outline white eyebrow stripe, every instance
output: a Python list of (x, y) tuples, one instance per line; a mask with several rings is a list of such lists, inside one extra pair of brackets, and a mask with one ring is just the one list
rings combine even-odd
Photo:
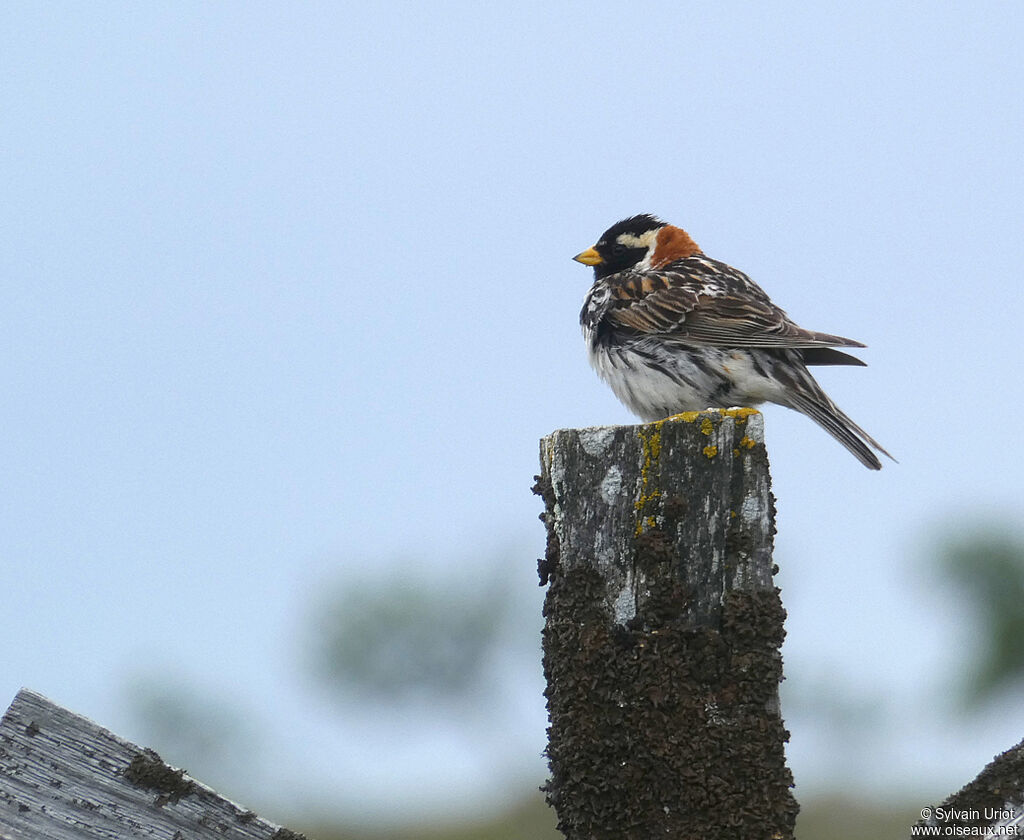
[(646, 248), (654, 246), (658, 230), (650, 230), (639, 236), (633, 234), (625, 233), (619, 235), (615, 241), (630, 248)]

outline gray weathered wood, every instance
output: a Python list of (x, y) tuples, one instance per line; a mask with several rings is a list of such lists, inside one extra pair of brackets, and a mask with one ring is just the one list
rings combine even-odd
[[(1024, 740), (1014, 747), (995, 757), (973, 781), (939, 805), (922, 809), (922, 818), (911, 831), (910, 837), (945, 836), (999, 838), (1024, 837)], [(928, 830), (935, 830), (935, 834), (928, 834)]]
[(89, 720), (60, 707), (38, 693), (21, 689), (0, 723), (0, 840), (81, 840), (85, 838), (146, 838), (163, 840), (296, 840), (303, 836), (265, 821), (181, 772), (164, 764), (156, 753), (131, 744)]
[(772, 578), (773, 505), (761, 414), (748, 409), (689, 413), (648, 425), (559, 430), (541, 441), (541, 474), (535, 489), (544, 499), (549, 548), (541, 566), (542, 582), (552, 581), (545, 600), (544, 659), (550, 720), (548, 801), (557, 809), (560, 830), (571, 840), (678, 838), (791, 838), (797, 809), (784, 756), (785, 732), (778, 705), (784, 611)]

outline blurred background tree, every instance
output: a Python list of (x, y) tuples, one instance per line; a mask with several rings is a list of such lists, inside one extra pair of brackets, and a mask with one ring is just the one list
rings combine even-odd
[(526, 745), (512, 734), (517, 730), (512, 711), (517, 691), (541, 692), (539, 590), (525, 592), (521, 580), (515, 582), (509, 572), (531, 555), (498, 549), (439, 569), (438, 563), (401, 561), (373, 566), (375, 575), (340, 573), (336, 581), (325, 581), (311, 600), (305, 628), (307, 672), (347, 720), (361, 719), (365, 737), (382, 742), (411, 719), (418, 734), (450, 732), (477, 751), (481, 763), (502, 779), (509, 793), (494, 812), (475, 818), (452, 819), (448, 824), (394, 826), (387, 832), (370, 828), (361, 833), (341, 833), (329, 826), (316, 832), (322, 838), (492, 838), (496, 840), (541, 840), (561, 837), (554, 829), (555, 818), (537, 789), (543, 778), (524, 777), (509, 760), (509, 749), (521, 752)]
[(1024, 686), (1024, 539), (1008, 523), (995, 522), (970, 524), (945, 534), (932, 556), (932, 573), (953, 594), (969, 629), (965, 655), (956, 655), (949, 663), (953, 675), (951, 681), (964, 710), (970, 713), (982, 711), (989, 703)]
[[(468, 587), (399, 572), (377, 580), (339, 581), (314, 609), (309, 628), (312, 655), (309, 668), (320, 683), (335, 693), (390, 705), (444, 703), (464, 707), (479, 699), (479, 691), (486, 691), (491, 683), (488, 678), (500, 659), (501, 645), (509, 630), (509, 601), (496, 584)], [(523, 627), (536, 630), (535, 624), (527, 622)]]

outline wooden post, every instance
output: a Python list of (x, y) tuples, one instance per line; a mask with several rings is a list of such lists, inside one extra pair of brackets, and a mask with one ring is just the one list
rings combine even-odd
[(570, 840), (734, 839), (791, 839), (797, 810), (783, 751), (788, 736), (778, 709), (784, 613), (772, 576), (773, 505), (761, 414), (750, 409), (693, 412), (649, 425), (560, 430), (541, 440), (541, 474), (534, 490), (544, 498), (548, 545), (540, 567), (542, 584), (551, 581), (545, 600), (544, 657), (550, 723), (548, 801), (557, 810), (559, 830)]
[(36, 693), (22, 689), (0, 722), (0, 839), (5, 840), (84, 840), (88, 838), (157, 838), (199, 840), (304, 840), (302, 835), (269, 822), (226, 799), (178, 769), (167, 766), (154, 751), (140, 748)]

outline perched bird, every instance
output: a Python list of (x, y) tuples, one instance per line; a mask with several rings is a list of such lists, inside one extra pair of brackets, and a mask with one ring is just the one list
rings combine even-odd
[(704, 255), (689, 234), (648, 214), (629, 217), (610, 227), (593, 246), (573, 258), (594, 268), (595, 280), (584, 301), (581, 323), (591, 363), (618, 398), (644, 421), (654, 421), (685, 411), (755, 405), (767, 401), (787, 406), (811, 417), (870, 469), (881, 469), (881, 463), (871, 448), (893, 457), (834, 404), (807, 370), (809, 365), (865, 365), (858, 358), (832, 348), (866, 346), (839, 336), (806, 330), (793, 323), (746, 274)]

